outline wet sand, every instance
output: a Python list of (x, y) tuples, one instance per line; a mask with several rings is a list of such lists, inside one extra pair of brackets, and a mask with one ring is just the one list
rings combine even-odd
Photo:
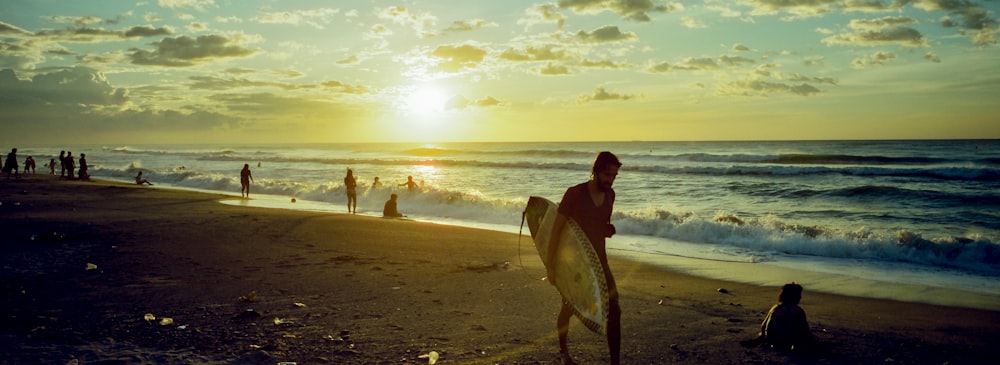
[[(300, 364), (427, 364), (420, 356), (434, 351), (440, 354), (439, 364), (557, 364), (555, 318), (559, 308), (559, 294), (542, 278), (545, 273), (529, 239), (508, 233), (381, 218), (220, 204), (227, 196), (106, 182), (67, 181), (45, 175), (28, 175), (19, 180), (0, 180), (0, 252), (0, 364), (92, 364), (274, 364), (285, 361)], [(739, 342), (754, 337), (763, 315), (777, 297), (777, 286), (758, 286), (699, 278), (632, 261), (615, 259), (610, 264), (621, 290), (624, 364), (989, 364), (1000, 357), (1000, 312), (834, 295), (806, 291), (802, 303), (815, 335), (826, 350), (815, 358), (781, 354), (765, 348), (741, 346)], [(606, 341), (574, 320), (570, 332), (570, 349), (580, 364), (608, 363)]]

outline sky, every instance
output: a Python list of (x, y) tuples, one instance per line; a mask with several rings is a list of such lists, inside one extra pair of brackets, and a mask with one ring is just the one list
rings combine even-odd
[(623, 0), (491, 1), (443, 0), (428, 1), (334, 0), (319, 1), (213, 0), (82, 1), (6, 0), (0, 3), (0, 142), (8, 146), (75, 144), (433, 142), (911, 139), (1000, 138), (1000, 0), (714, 0), (692, 1)]

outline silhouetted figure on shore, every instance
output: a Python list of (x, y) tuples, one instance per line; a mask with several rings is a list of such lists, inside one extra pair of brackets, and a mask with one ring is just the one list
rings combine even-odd
[(819, 354), (821, 350), (819, 345), (810, 331), (805, 311), (798, 305), (801, 299), (803, 288), (800, 284), (794, 282), (783, 285), (778, 297), (778, 303), (771, 307), (760, 327), (760, 331), (757, 338), (747, 341), (742, 341), (741, 344), (748, 347), (758, 346), (763, 344), (778, 351), (811, 356)]
[(12, 169), (16, 180), (20, 178), (19, 173), (19, 164), (17, 161), (16, 152), (17, 154), (17, 148), (12, 148), (11, 152), (7, 154), (6, 160), (3, 165), (2, 171), (6, 174), (7, 179), (10, 179)]
[(346, 195), (348, 200), (347, 204), (349, 213), (356, 213), (357, 199), (357, 183), (353, 173), (352, 169), (347, 169), (347, 175), (344, 179), (344, 183)]
[(73, 156), (71, 151), (67, 151), (65, 158), (66, 163), (67, 179), (75, 179), (74, 173), (75, 167), (75, 160)]
[(25, 161), (25, 167), (24, 169), (26, 174), (30, 171), (31, 175), (35, 173), (36, 163), (32, 156), (28, 156)]
[(79, 163), (78, 178), (81, 180), (89, 181), (89, 168), (87, 164), (86, 158), (84, 153), (81, 153), (80, 156)]
[(140, 185), (147, 184), (151, 186), (154, 185), (151, 183), (146, 179), (142, 177), (143, 173), (140, 170), (135, 178), (135, 180), (136, 184)]
[(250, 185), (253, 180), (252, 174), (248, 164), (245, 164), (243, 168), (240, 173), (241, 187), (241, 197), (249, 198), (250, 189)]
[(60, 175), (61, 177), (65, 177), (66, 173), (66, 158), (65, 151), (61, 151), (59, 156), (60, 170)]
[(398, 197), (396, 193), (392, 193), (389, 200), (385, 203), (383, 211), (383, 217), (404, 217), (404, 215), (399, 212), (397, 208), (397, 199)]

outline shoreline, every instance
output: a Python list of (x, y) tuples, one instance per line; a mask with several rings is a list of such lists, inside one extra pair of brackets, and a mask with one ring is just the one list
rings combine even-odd
[[(436, 350), (444, 363), (555, 363), (558, 357), (554, 331), (559, 295), (542, 277), (545, 272), (529, 244), (518, 247), (517, 234), (403, 220), (291, 210), (257, 209), (218, 203), (229, 196), (117, 183), (68, 181), (55, 177), (26, 175), (19, 181), (0, 181), (0, 218), (8, 241), (3, 245), (0, 364), (120, 361), (127, 363), (272, 364), (283, 361), (311, 364), (427, 363), (418, 356)], [(610, 265), (621, 290), (623, 313), (623, 360), (627, 363), (883, 364), (890, 361), (901, 364), (987, 364), (1000, 357), (1000, 312), (828, 294), (806, 288), (802, 303), (812, 330), (828, 351), (817, 359), (802, 359), (759, 348), (743, 348), (738, 342), (752, 338), (777, 294), (777, 286), (751, 285), (692, 276), (639, 261), (612, 257)], [(580, 363), (607, 363), (606, 343), (573, 319), (570, 332), (570, 349)], [(145, 313), (172, 318), (172, 325), (144, 320)]]
[[(787, 281), (796, 281), (807, 286), (810, 291), (878, 299), (892, 299), (909, 302), (964, 308), (1000, 311), (1000, 294), (949, 287), (947, 282), (923, 286), (918, 284), (878, 279), (878, 273), (866, 268), (874, 278), (868, 278), (840, 273), (824, 272), (766, 262), (749, 262), (732, 261), (720, 262), (714, 259), (670, 254), (659, 254), (611, 247), (613, 243), (609, 239), (609, 255), (628, 260), (643, 262), (671, 271), (710, 279), (754, 285), (778, 287)], [(350, 215), (328, 203), (299, 200), (293, 203), (284, 197), (261, 194), (266, 196), (256, 199), (221, 199), (219, 203), (258, 209), (278, 209), (309, 211), (331, 214)], [(516, 234), (516, 229), (505, 230), (495, 225), (427, 220), (422, 222)], [(530, 236), (525, 231), (526, 250), (522, 253), (535, 257)], [(361, 216), (380, 217), (374, 212), (362, 212)], [(183, 190), (206, 193), (217, 193), (196, 189), (179, 188)], [(658, 239), (666, 242), (683, 243), (665, 239)]]

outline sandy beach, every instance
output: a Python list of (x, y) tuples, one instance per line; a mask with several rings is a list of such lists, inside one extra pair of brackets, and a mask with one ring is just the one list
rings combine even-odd
[[(0, 364), (278, 364), (428, 364), (425, 354), (438, 352), (441, 364), (558, 364), (555, 324), (560, 298), (544, 278), (545, 273), (528, 237), (499, 232), (392, 219), (222, 204), (218, 201), (234, 197), (116, 183), (70, 181), (47, 175), (23, 175), (20, 180), (0, 180), (0, 226), (3, 230), (0, 319)], [(775, 300), (779, 286), (754, 286), (689, 276), (637, 262), (615, 259), (610, 262), (621, 292), (624, 364), (992, 364), (1000, 358), (1000, 312), (834, 295), (805, 291), (802, 303), (815, 336), (827, 350), (816, 357), (789, 356), (765, 348), (740, 346), (740, 341), (753, 338), (764, 315)], [(570, 332), (570, 348), (580, 364), (608, 363), (606, 341), (574, 320)]]

